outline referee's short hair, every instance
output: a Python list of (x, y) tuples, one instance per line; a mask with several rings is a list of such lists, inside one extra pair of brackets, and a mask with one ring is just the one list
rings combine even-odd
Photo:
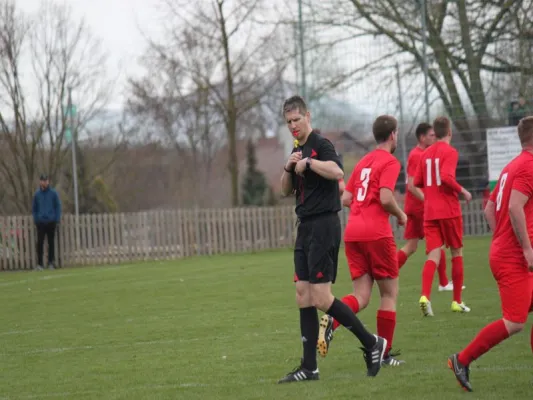
[(282, 110), (282, 114), (284, 117), (286, 113), (296, 110), (298, 110), (301, 115), (305, 115), (308, 111), (306, 103), (302, 97), (297, 95), (295, 95), (285, 100), (283, 104)]
[(395, 117), (388, 115), (382, 115), (377, 117), (373, 124), (372, 129), (373, 134), (375, 139), (378, 144), (386, 142), (392, 134), (392, 133), (396, 131), (398, 127), (397, 121)]

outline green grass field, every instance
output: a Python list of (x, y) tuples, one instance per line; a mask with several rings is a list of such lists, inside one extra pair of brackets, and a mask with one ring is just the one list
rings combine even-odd
[[(327, 359), (319, 359), (321, 381), (277, 386), (276, 381), (298, 363), (301, 352), (298, 316), (294, 301), (292, 254), (290, 250), (247, 255), (204, 257), (171, 262), (37, 272), (4, 273), (0, 275), (0, 299), (2, 306), (0, 330), (0, 399), (307, 399), (460, 399), (531, 399), (533, 363), (529, 342), (529, 330), (509, 340), (476, 362), (470, 371), (475, 393), (461, 392), (446, 364), (447, 356), (463, 347), (485, 323), (500, 317), (499, 298), (487, 264), (488, 239), (468, 239), (465, 245), (465, 301), (473, 310), (468, 316), (450, 313), (451, 293), (434, 291), (433, 299), (434, 319), (423, 319), (418, 308), (422, 251), (415, 255), (402, 270), (395, 349), (400, 349), (407, 364), (399, 368), (384, 368), (376, 378), (367, 378), (358, 341), (342, 327), (338, 330)], [(351, 284), (343, 255), (334, 292), (339, 298), (350, 291)], [(359, 315), (374, 332), (378, 299), (375, 292), (370, 307)]]

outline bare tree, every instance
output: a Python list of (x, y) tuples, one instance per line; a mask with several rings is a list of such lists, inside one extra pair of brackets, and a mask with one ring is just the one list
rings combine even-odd
[(0, 0), (0, 102), (2, 109), (0, 116), (0, 131), (7, 154), (0, 157), (0, 177), (4, 180), (6, 195), (16, 211), (26, 213), (31, 203), (35, 180), (40, 170), (47, 170), (52, 180), (59, 178), (59, 172), (65, 161), (69, 148), (65, 146), (67, 90), (70, 86), (76, 94), (79, 117), (72, 131), (81, 132), (84, 127), (107, 102), (112, 86), (110, 81), (105, 78), (106, 57), (98, 40), (93, 37), (84, 22), (75, 20), (69, 8), (45, 1), (37, 13), (33, 15), (23, 13), (17, 9), (16, 2), (9, 0)]
[[(511, 74), (533, 75), (533, 65), (526, 65), (517, 58), (499, 51), (518, 35), (517, 24), (511, 22), (519, 16), (524, 16), (524, 9), (529, 10), (533, 7), (532, 0), (456, 1), (440, 0), (436, 1), (364, 0), (338, 0), (325, 4), (308, 0), (307, 9), (313, 4), (316, 24), (331, 32), (340, 29), (349, 32), (356, 46), (366, 42), (369, 51), (365, 61), (355, 63), (345, 74), (352, 83), (365, 79), (368, 83), (377, 81), (384, 87), (394, 87), (394, 65), (398, 62), (401, 68), (402, 79), (411, 81), (403, 87), (411, 87), (415, 84), (422, 90), (421, 79), (424, 65), (423, 40), (427, 39), (428, 74), (431, 96), (436, 95), (442, 103), (446, 112), (453, 120), (470, 153), (480, 155), (484, 150), (484, 146), (480, 141), (485, 128), (497, 123), (493, 118), (494, 113), (487, 98), (488, 78), (503, 79)], [(421, 19), (423, 1), (427, 6), (424, 31)], [(333, 39), (324, 33), (321, 44), (333, 43)], [(528, 18), (518, 17), (525, 22)], [(389, 89), (381, 93), (391, 93)]]
[[(161, 130), (169, 132), (170, 127), (175, 138), (184, 138), (182, 131), (187, 131), (195, 137), (203, 138), (198, 142), (204, 152), (206, 143), (215, 143), (211, 135), (219, 136), (221, 131), (228, 146), (228, 167), (231, 178), (232, 205), (239, 205), (239, 161), (237, 155), (237, 143), (240, 132), (260, 125), (262, 111), (271, 90), (280, 81), (288, 61), (287, 54), (280, 46), (280, 32), (277, 26), (260, 28), (251, 21), (251, 16), (262, 12), (264, 6), (268, 6), (268, 2), (237, 0), (231, 2), (223, 0), (213, 0), (189, 4), (167, 0), (162, 2), (166, 24), (165, 30), (166, 42), (151, 41), (145, 63), (159, 66), (163, 69), (156, 73), (157, 77), (146, 77), (143, 81), (132, 81), (134, 111), (149, 110), (152, 121), (157, 121)], [(189, 149), (194, 144), (189, 134)]]

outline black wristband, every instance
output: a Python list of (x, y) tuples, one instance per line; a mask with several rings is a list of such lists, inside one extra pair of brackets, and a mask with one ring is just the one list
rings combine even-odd
[(284, 171), (288, 173), (292, 173), (294, 171), (292, 170), (288, 170), (284, 165)]

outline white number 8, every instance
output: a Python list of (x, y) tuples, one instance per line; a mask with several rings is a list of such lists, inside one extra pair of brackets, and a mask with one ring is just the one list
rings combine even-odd
[(361, 202), (365, 200), (367, 194), (369, 181), (370, 178), (371, 168), (363, 168), (361, 172), (360, 179), (362, 183), (362, 188), (359, 188), (357, 194), (357, 200)]
[(506, 173), (502, 175), (500, 179), (500, 183), (498, 192), (496, 200), (496, 211), (499, 211), (501, 208), (502, 199), (503, 195), (503, 192), (508, 174), (509, 173)]

